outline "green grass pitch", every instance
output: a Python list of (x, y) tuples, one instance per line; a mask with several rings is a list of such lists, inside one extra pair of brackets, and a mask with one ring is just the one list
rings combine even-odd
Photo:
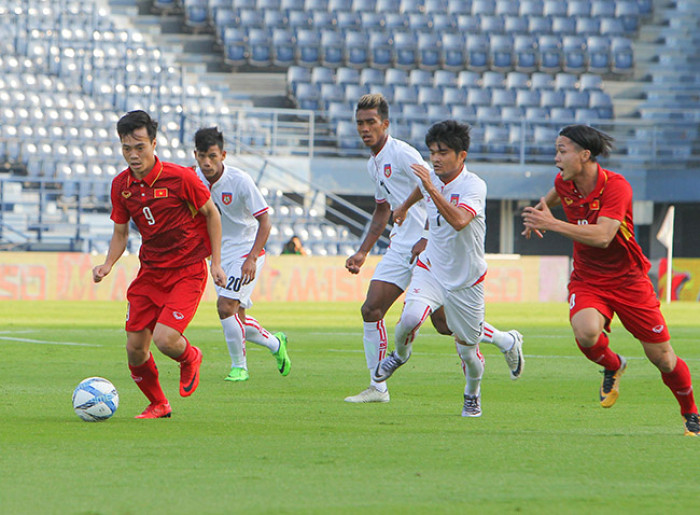
[[(154, 351), (163, 387), (173, 407), (173, 419), (134, 420), (147, 403), (129, 377), (124, 347), (124, 303), (3, 302), (0, 309), (0, 514), (438, 513), (700, 513), (700, 439), (684, 437), (677, 404), (638, 344), (616, 323), (611, 338), (613, 348), (630, 359), (617, 404), (610, 410), (599, 408), (597, 396), (601, 375), (575, 348), (564, 304), (487, 304), (487, 320), (501, 329), (518, 328), (525, 336), (526, 365), (522, 379), (511, 382), (504, 360), (495, 347), (482, 344), (487, 366), (482, 384), (483, 417), (475, 420), (460, 417), (464, 381), (452, 341), (426, 326), (417, 339), (411, 360), (390, 381), (390, 404), (352, 405), (342, 400), (368, 386), (358, 304), (257, 303), (250, 311), (268, 330), (287, 332), (293, 365), (290, 376), (281, 378), (267, 350), (249, 343), (248, 361), (251, 378), (247, 383), (225, 383), (229, 359), (213, 303), (203, 304), (186, 335), (204, 351), (200, 388), (191, 398), (181, 399), (176, 391), (179, 371), (175, 363)], [(100, 423), (84, 423), (72, 411), (70, 395), (80, 380), (93, 374), (109, 378), (120, 392), (120, 406), (113, 419)], [(677, 303), (665, 309), (677, 353), (686, 359), (698, 385), (700, 379), (699, 304)], [(386, 317), (391, 340), (399, 311), (398, 305)]]

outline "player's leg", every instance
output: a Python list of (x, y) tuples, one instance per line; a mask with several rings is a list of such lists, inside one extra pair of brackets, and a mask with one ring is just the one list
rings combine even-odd
[(288, 341), (286, 334), (283, 332), (271, 333), (267, 330), (254, 318), (246, 314), (245, 309), (240, 307), (239, 312), (239, 318), (244, 321), (245, 335), (247, 340), (267, 348), (275, 359), (279, 371), (283, 376), (287, 376), (291, 369), (291, 360), (289, 356), (287, 347)]
[(149, 349), (152, 336), (151, 330), (147, 328), (141, 331), (127, 331), (127, 343), (126, 347), (130, 372), (133, 380), (149, 401), (149, 405), (144, 412), (135, 418), (167, 418), (171, 416), (171, 408), (159, 382), (158, 371), (153, 357)]
[(464, 402), (461, 416), (470, 417), (477, 417), (481, 415), (481, 393), (480, 386), (484, 368), (484, 360), (479, 350), (478, 344), (482, 332), (484, 316), (484, 292), (483, 283), (479, 283), (474, 286), (454, 292), (447, 292), (445, 296), (445, 313), (448, 324), (455, 332), (455, 340), (457, 352), (462, 361), (466, 382), (464, 392)]
[(247, 369), (246, 347), (245, 330), (239, 314), (240, 301), (220, 295), (217, 300), (217, 308), (225, 339), (231, 360), (231, 369), (225, 380), (234, 382), (247, 380), (249, 376)]

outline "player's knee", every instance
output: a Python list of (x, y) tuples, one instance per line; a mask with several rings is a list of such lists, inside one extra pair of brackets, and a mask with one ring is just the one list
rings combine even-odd
[(361, 306), (361, 311), (362, 317), (364, 322), (375, 322), (380, 320), (384, 317), (384, 313), (382, 309), (367, 302), (366, 302)]
[(222, 320), (229, 318), (237, 313), (239, 309), (240, 303), (239, 301), (223, 297), (219, 297), (217, 304), (217, 309), (219, 317)]
[(595, 345), (599, 338), (601, 333), (596, 331), (585, 328), (574, 328), (574, 335), (578, 344), (584, 347), (591, 347)]

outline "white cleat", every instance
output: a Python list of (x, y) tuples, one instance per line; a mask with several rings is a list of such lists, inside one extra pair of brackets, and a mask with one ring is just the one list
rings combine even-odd
[(514, 337), (515, 342), (509, 351), (504, 352), (504, 356), (507, 364), (510, 370), (511, 380), (517, 380), (522, 373), (524, 366), (524, 358), (522, 350), (523, 342), (523, 336), (517, 330), (512, 330), (507, 332)]
[(472, 396), (464, 394), (464, 403), (462, 413), (462, 417), (480, 417), (482, 414), (480, 403), (480, 394)]
[(370, 386), (358, 394), (353, 396), (346, 397), (344, 402), (357, 403), (386, 403), (390, 401), (390, 396), (388, 391), (381, 392), (374, 386)]

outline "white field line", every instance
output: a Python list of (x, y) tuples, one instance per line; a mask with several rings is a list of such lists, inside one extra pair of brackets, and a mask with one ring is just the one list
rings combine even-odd
[(31, 343), (43, 345), (75, 346), (90, 347), (103, 347), (99, 344), (91, 344), (72, 342), (60, 342), (40, 340), (4, 336), (0, 336), (0, 340), (11, 342), (16, 342)]

